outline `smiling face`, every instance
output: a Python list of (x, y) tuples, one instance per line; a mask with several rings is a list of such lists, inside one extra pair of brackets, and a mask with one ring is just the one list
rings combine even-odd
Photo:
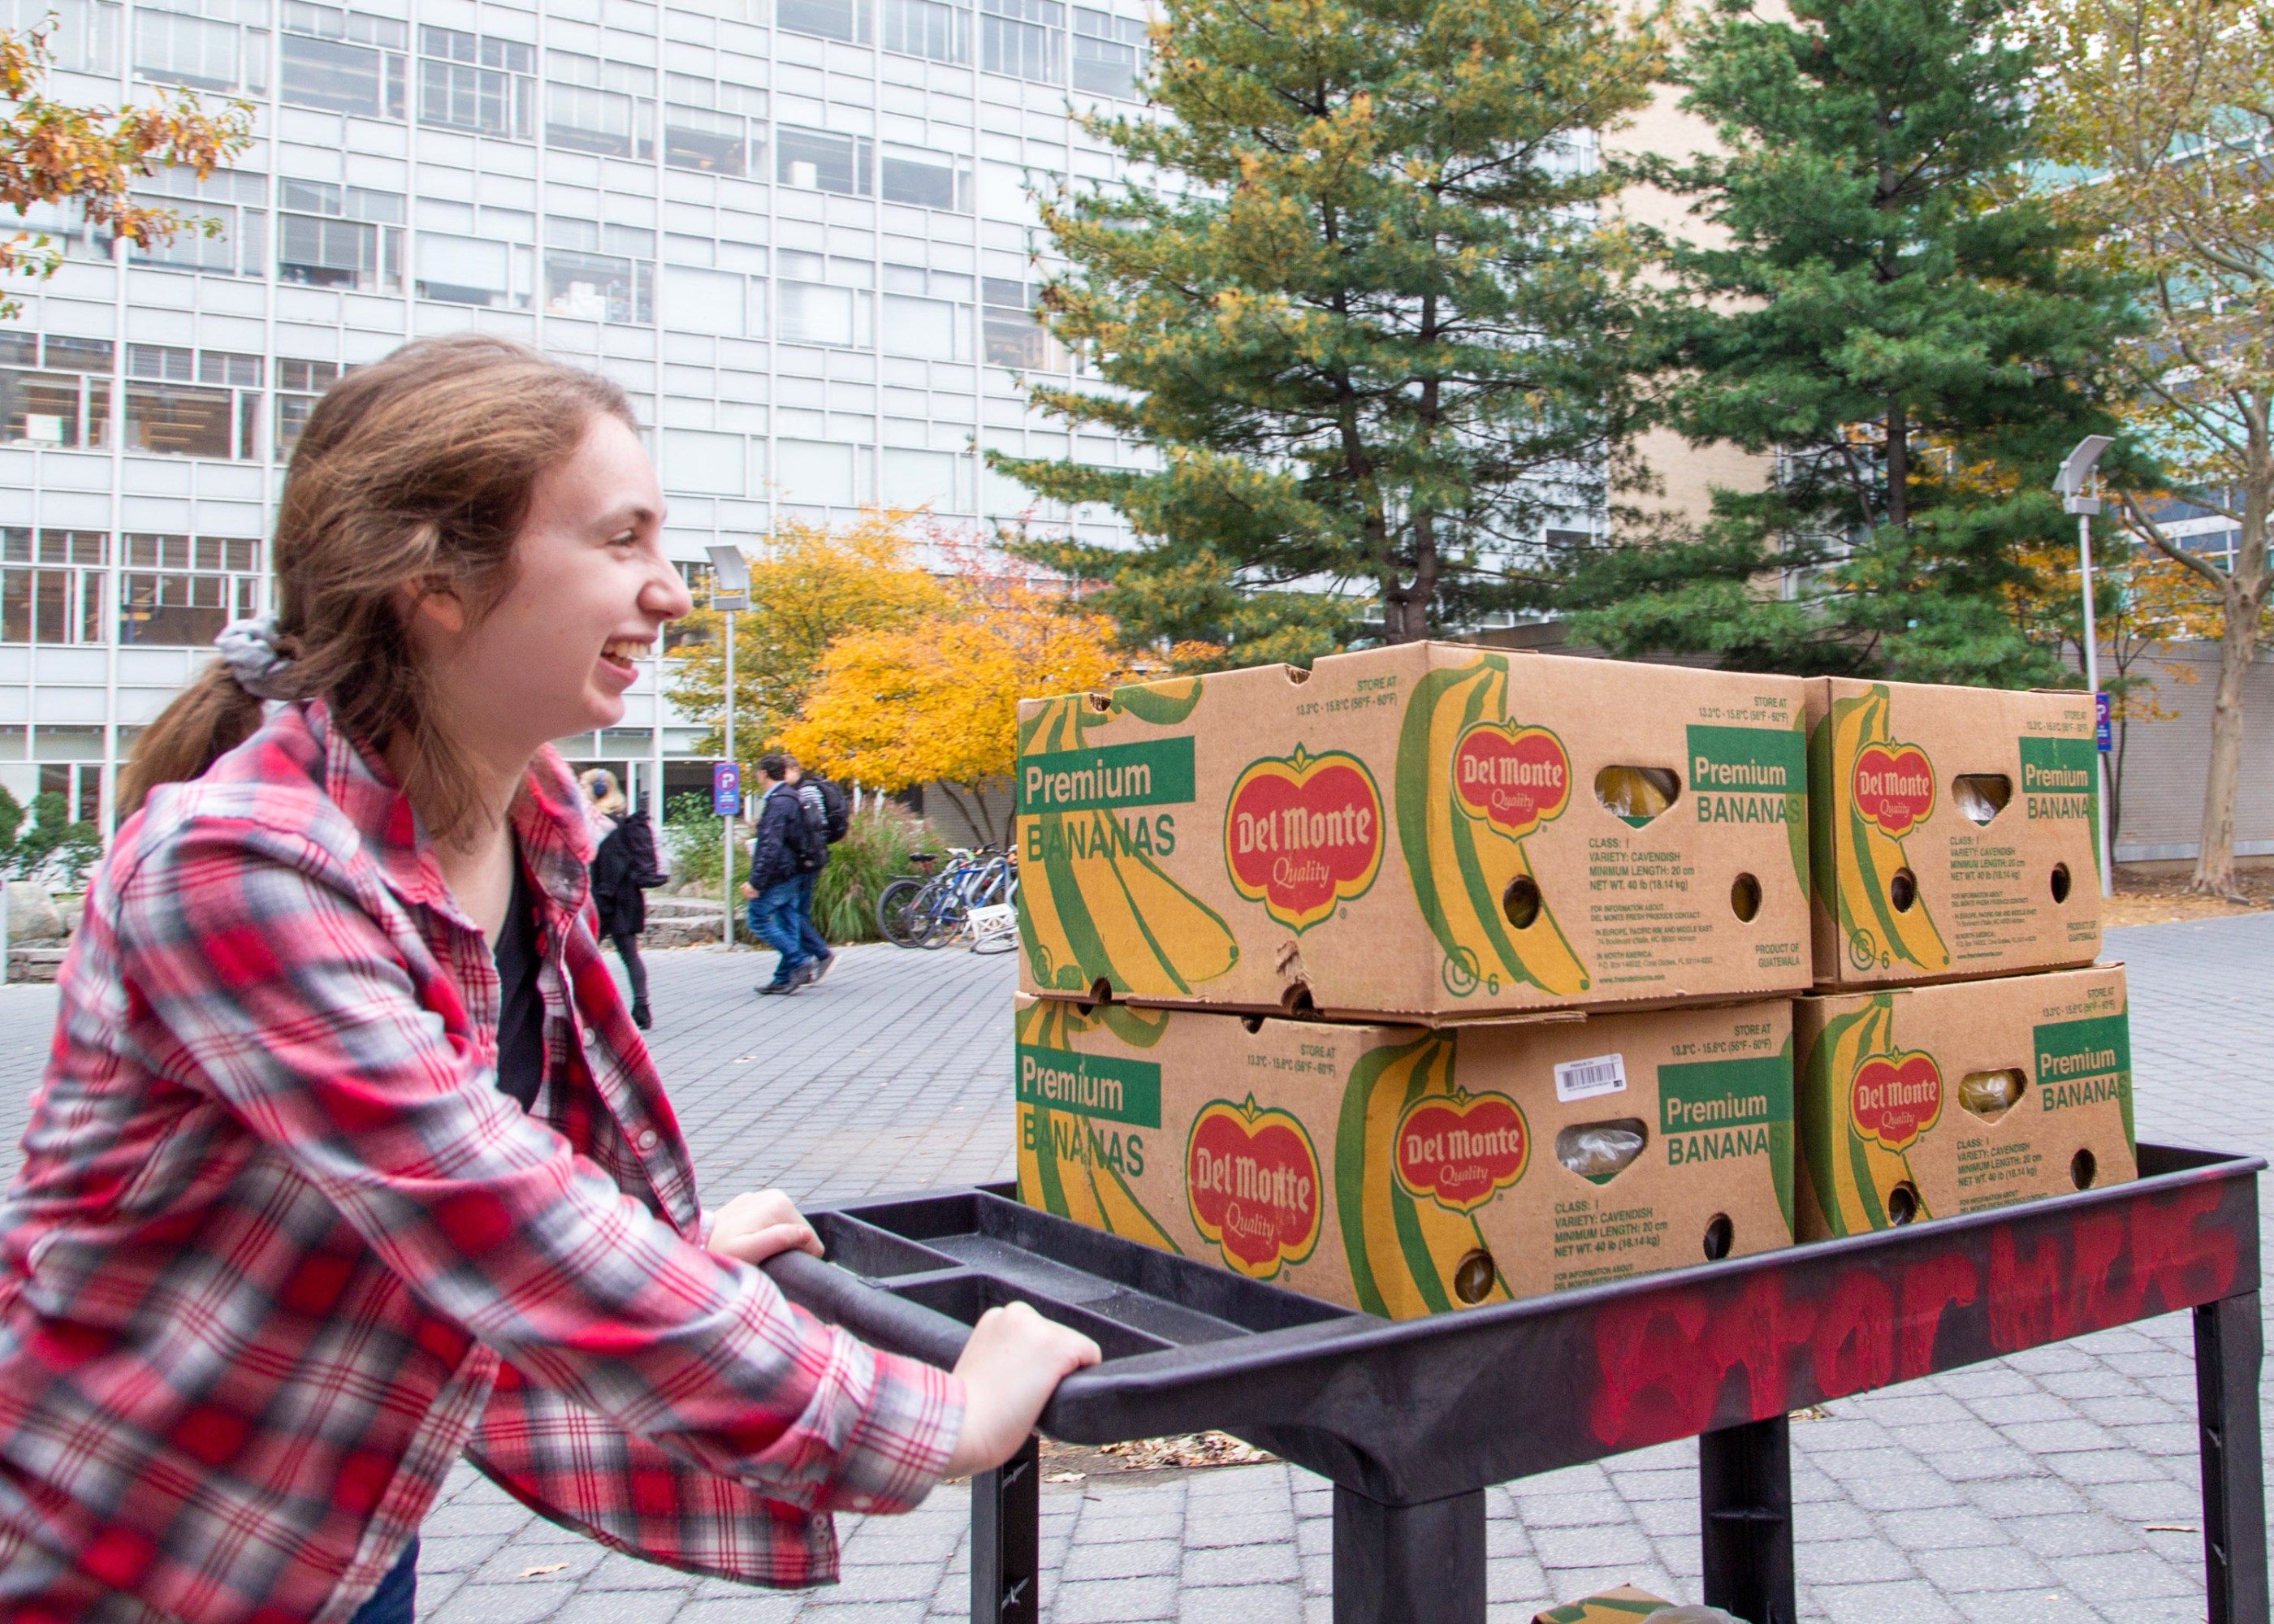
[(515, 550), (512, 584), (471, 627), (456, 599), (427, 598), (416, 618), (449, 709), (451, 731), (466, 745), (508, 771), (553, 739), (614, 726), (624, 716), (624, 693), (636, 677), (635, 661), (653, 655), (663, 626), (692, 608), (686, 586), (660, 548), (665, 503), (651, 464), (633, 431), (612, 416), (596, 416), (574, 451), (538, 479)]

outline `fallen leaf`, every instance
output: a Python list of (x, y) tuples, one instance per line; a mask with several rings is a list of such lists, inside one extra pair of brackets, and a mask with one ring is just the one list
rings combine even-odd
[(1081, 1481), (1085, 1479), (1087, 1474), (1078, 1471), (1062, 1471), (1044, 1476), (1042, 1480), (1046, 1483), (1067, 1483)]
[(518, 1577), (525, 1578), (548, 1575), (564, 1571), (571, 1565), (564, 1561), (545, 1566), (532, 1567), (523, 1570)]
[(2192, 1534), (2201, 1532), (2200, 1529), (2193, 1525), (2166, 1524), (2146, 1524), (2146, 1531), (2176, 1532)]

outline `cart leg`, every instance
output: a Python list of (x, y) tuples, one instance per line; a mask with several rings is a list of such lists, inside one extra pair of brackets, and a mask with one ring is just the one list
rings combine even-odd
[(2258, 1388), (2264, 1342), (2259, 1295), (2252, 1290), (2194, 1309), (2209, 1624), (2269, 1624), (2268, 1552)]
[(1788, 1418), (1781, 1417), (1706, 1433), (1699, 1437), (1699, 1472), (1705, 1601), (1752, 1624), (1795, 1624), (1796, 1607)]
[(1036, 1624), (1039, 1620), (1039, 1480), (1037, 1440), (1033, 1437), (1001, 1468), (973, 1475), (972, 1486), (971, 1624)]
[(1412, 1506), (1387, 1506), (1338, 1485), (1335, 1489), (1332, 1545), (1333, 1618), (1336, 1624), (1483, 1624), (1487, 1611), (1485, 1509), (1481, 1490)]

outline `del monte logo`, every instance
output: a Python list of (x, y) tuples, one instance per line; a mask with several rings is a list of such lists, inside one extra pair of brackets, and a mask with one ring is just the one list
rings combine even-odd
[(1869, 1056), (1858, 1064), (1851, 1081), (1851, 1117), (1856, 1135), (1892, 1153), (1901, 1154), (1939, 1122), (1945, 1088), (1932, 1056), (1917, 1050)]
[(1270, 916), (1299, 932), (1329, 917), (1338, 905), (1368, 891), (1378, 873), (1382, 846), (1382, 801), (1372, 775), (1358, 758), (1337, 750), (1312, 756), (1299, 744), (1290, 757), (1260, 759), (1243, 771), (1228, 797), (1224, 832), (1225, 861), (1235, 888), (1247, 900), (1262, 902)]
[(1521, 1179), (1528, 1164), (1529, 1138), (1526, 1120), (1515, 1101), (1497, 1092), (1470, 1095), (1457, 1091), (1449, 1095), (1426, 1095), (1405, 1109), (1396, 1130), (1396, 1177), (1407, 1192), (1418, 1199), (1430, 1199), (1455, 1213), (1471, 1213)]
[(1936, 788), (1931, 761), (1922, 748), (1911, 744), (1876, 743), (1866, 745), (1856, 756), (1851, 788), (1857, 816), (1890, 838), (1901, 838), (1931, 815), (1936, 802)]
[(1309, 1258), (1321, 1229), (1321, 1184), (1316, 1152), (1300, 1122), (1286, 1111), (1260, 1107), (1251, 1094), (1240, 1104), (1212, 1101), (1197, 1116), (1186, 1147), (1186, 1189), (1189, 1211), (1200, 1232), (1220, 1249), (1228, 1266), (1253, 1278), (1269, 1279), (1284, 1267)]
[(1453, 787), (1457, 804), (1472, 817), (1487, 821), (1510, 837), (1520, 838), (1561, 814), (1570, 803), (1571, 778), (1568, 755), (1556, 734), (1544, 727), (1487, 721), (1472, 725), (1460, 735), (1452, 750)]

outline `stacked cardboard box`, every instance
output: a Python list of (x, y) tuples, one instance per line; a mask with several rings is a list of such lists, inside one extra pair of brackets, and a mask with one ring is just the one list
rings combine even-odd
[(2021, 693), (1826, 679), (1808, 682), (1815, 990), (1796, 1006), (1801, 1162), (1797, 1236), (1804, 1241), (1959, 1214), (2135, 1177), (2126, 982), (2121, 966), (2092, 966), (2100, 946), (2097, 763), (2090, 696), (2072, 693)]
[(1797, 680), (1421, 644), (1322, 658), (1310, 673), (1276, 665), (1022, 703), (1018, 786), (1021, 868), (1018, 1110), (1021, 1197), (1080, 1221), (1374, 1312), (1409, 1316), (1789, 1244), (1793, 1223), (1791, 997), (1811, 985), (1805, 684)]

